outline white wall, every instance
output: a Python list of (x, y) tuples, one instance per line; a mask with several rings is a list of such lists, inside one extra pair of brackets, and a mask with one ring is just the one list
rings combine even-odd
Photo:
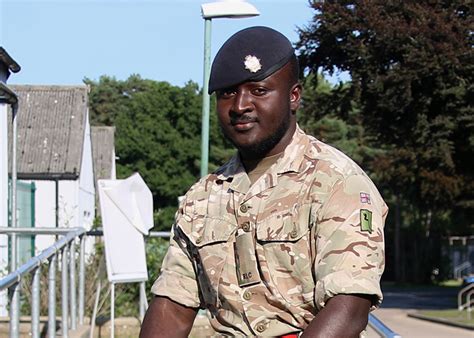
[(88, 114), (87, 112), (86, 120), (86, 124), (84, 136), (84, 143), (81, 163), (81, 167), (79, 181), (79, 197), (78, 226), (84, 226), (87, 230), (91, 228), (95, 215), (95, 189), (94, 184), (93, 161), (92, 155), (91, 136)]
[(8, 196), (8, 126), (7, 105), (0, 103), (0, 226), (6, 227), (7, 225), (8, 210), (7, 206)]
[[(86, 125), (84, 137), (84, 143), (79, 181), (79, 199), (78, 222), (78, 226), (82, 226), (89, 230), (92, 227), (95, 216), (95, 190), (93, 166), (91, 131), (90, 133), (89, 115), (87, 111), (86, 121)], [(94, 250), (94, 244), (95, 238), (90, 237), (86, 238), (85, 247), (86, 259)]]
[[(35, 227), (56, 228), (56, 181), (35, 180), (36, 189), (35, 194)], [(58, 181), (58, 188), (59, 192), (58, 203), (58, 227), (76, 227), (78, 223), (78, 181)], [(35, 251), (38, 253), (51, 245), (55, 242), (55, 236), (43, 235), (37, 235), (35, 242)]]
[[(5, 228), (8, 224), (8, 183), (8, 135), (7, 128), (8, 124), (7, 107), (5, 104), (0, 104), (0, 226)], [(0, 277), (7, 274), (8, 258), (8, 239), (7, 235), (0, 235)], [(0, 316), (7, 316), (8, 314), (6, 308), (7, 297), (6, 292), (0, 292)]]
[[(59, 180), (58, 216), (58, 227), (64, 228), (68, 228), (84, 226), (81, 215), (86, 210), (93, 216), (94, 208), (94, 195), (86, 194), (80, 191), (79, 185), (79, 181), (75, 181)], [(35, 227), (41, 227), (56, 228), (56, 185), (55, 181), (50, 181), (38, 180), (34, 181), (36, 186), (35, 199)], [(43, 235), (38, 235), (35, 244), (37, 254), (55, 242), (55, 236)], [(81, 209), (83, 205), (88, 205), (87, 200), (92, 199), (92, 206), (86, 209)], [(80, 199), (86, 199), (85, 203)]]
[[(115, 145), (113, 148), (112, 154), (112, 158), (111, 175), (111, 179), (116, 179), (116, 160)], [(97, 191), (96, 193), (98, 193)]]

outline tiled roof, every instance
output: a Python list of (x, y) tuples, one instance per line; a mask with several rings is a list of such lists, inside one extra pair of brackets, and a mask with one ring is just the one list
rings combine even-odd
[(115, 127), (105, 126), (92, 126), (91, 129), (92, 147), (94, 171), (95, 180), (102, 179), (111, 179), (112, 175), (113, 161), (115, 161), (114, 140)]
[(19, 98), (19, 105), (17, 119), (17, 170), (19, 178), (36, 178), (40, 179), (57, 178), (74, 178), (79, 176), (88, 106), (88, 86), (48, 86), (26, 85), (10, 85)]

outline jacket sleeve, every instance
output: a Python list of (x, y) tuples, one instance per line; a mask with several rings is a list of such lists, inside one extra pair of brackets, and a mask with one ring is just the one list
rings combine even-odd
[(365, 294), (374, 296), (373, 308), (381, 304), (382, 298), (380, 279), (383, 272), (385, 263), (384, 252), (384, 237), (383, 228), (388, 209), (372, 181), (364, 174), (355, 174), (340, 180), (336, 181), (330, 193), (318, 212), (315, 237), (316, 255), (314, 266), (316, 278), (315, 297), (315, 302), (318, 308), (322, 308), (330, 297), (340, 294)]
[(170, 240), (170, 245), (164, 259), (159, 277), (154, 283), (151, 290), (155, 295), (166, 297), (182, 305), (194, 308), (200, 307), (200, 302), (198, 290), (198, 286), (192, 260), (187, 250), (187, 246), (185, 237), (179, 230), (177, 224), (189, 222), (184, 214), (183, 215), (182, 210), (177, 212), (176, 222), (172, 229), (172, 236)]

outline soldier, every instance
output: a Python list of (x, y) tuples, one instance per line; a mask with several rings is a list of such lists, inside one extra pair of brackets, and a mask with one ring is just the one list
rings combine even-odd
[(237, 154), (215, 172), (204, 177), (191, 187), (180, 205), (172, 231), (172, 239), (159, 276), (151, 289), (155, 296), (142, 324), (141, 337), (186, 337), (189, 333), (198, 309), (203, 307), (209, 311), (211, 325), (219, 334), (239, 336), (261, 335), (265, 336), (358, 337), (367, 325), (369, 311), (381, 303), (380, 278), (384, 268), (384, 245), (383, 226), (388, 209), (372, 181), (350, 158), (334, 148), (304, 133), (297, 125), (296, 112), (300, 104), (302, 88), (298, 81), (298, 63), (291, 44), (285, 36), (268, 27), (252, 27), (237, 32), (225, 42), (214, 59), (209, 82), (209, 93), (216, 92), (218, 117), (223, 134), (236, 146)]

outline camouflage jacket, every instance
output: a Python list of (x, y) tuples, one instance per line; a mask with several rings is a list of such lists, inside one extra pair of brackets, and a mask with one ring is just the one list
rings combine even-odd
[[(313, 138), (297, 128), (292, 140), (276, 163), (251, 186), (247, 175), (237, 155), (222, 167), (193, 185), (181, 203), (177, 214), (169, 249), (163, 263), (161, 273), (151, 289), (153, 293), (170, 298), (184, 306), (208, 308), (211, 318), (211, 324), (216, 331), (233, 335), (265, 335), (276, 336), (305, 329), (327, 300), (337, 294), (369, 294), (377, 297), (377, 305), (383, 300), (379, 283), (384, 267), (384, 243), (383, 226), (388, 209), (375, 186), (362, 169), (340, 151)], [(245, 233), (252, 234), (253, 243), (249, 247), (258, 268), (258, 282), (248, 285), (239, 285), (236, 269), (236, 238)]]

